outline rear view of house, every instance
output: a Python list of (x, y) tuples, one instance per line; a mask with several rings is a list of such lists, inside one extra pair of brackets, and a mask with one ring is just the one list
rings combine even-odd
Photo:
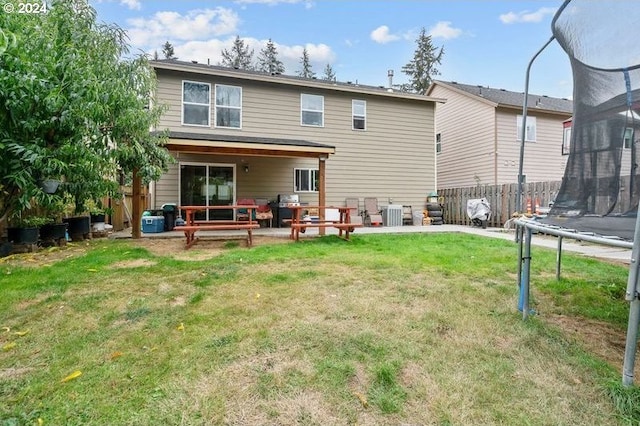
[(169, 130), (168, 148), (177, 161), (168, 172), (151, 186), (151, 205), (157, 207), (166, 203), (185, 205), (226, 205), (245, 198), (260, 198), (276, 202), (281, 195), (296, 195), (300, 202), (343, 205), (347, 197), (377, 197), (382, 206), (390, 202), (424, 208), (426, 195), (435, 189), (435, 133), (434, 124), (435, 104), (443, 100), (421, 95), (402, 93), (385, 88), (261, 73), (173, 60), (151, 61), (158, 79), (157, 101), (168, 106), (157, 130)]

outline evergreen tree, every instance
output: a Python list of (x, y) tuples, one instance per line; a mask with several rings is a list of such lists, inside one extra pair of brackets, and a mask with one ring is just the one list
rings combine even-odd
[(433, 46), (431, 36), (427, 34), (423, 27), (416, 41), (417, 45), (413, 59), (401, 69), (410, 78), (410, 82), (403, 86), (411, 91), (422, 94), (426, 92), (432, 81), (432, 77), (436, 76), (440, 74), (436, 66), (440, 64), (444, 53), (443, 46), (439, 49)]
[(239, 36), (236, 36), (234, 43), (230, 50), (224, 49), (223, 48), (221, 65), (233, 68), (247, 70), (254, 70), (253, 60), (254, 50), (249, 48)]
[(283, 64), (277, 57), (278, 53), (276, 48), (274, 44), (270, 38), (265, 47), (260, 52), (258, 57), (258, 61), (257, 70), (259, 71), (266, 72), (272, 74), (276, 73), (278, 74), (282, 74), (285, 72), (285, 68)]
[(324, 74), (323, 79), (329, 81), (336, 81), (336, 75), (331, 65), (328, 63), (324, 69)]
[(173, 45), (168, 41), (167, 40), (163, 46), (162, 51), (164, 55), (165, 59), (178, 59), (175, 55)]
[(315, 72), (313, 72), (312, 67), (310, 63), (308, 52), (306, 48), (306, 46), (303, 50), (303, 53), (300, 62), (302, 66), (302, 70), (298, 71), (298, 75), (305, 78), (312, 78), (315, 76)]

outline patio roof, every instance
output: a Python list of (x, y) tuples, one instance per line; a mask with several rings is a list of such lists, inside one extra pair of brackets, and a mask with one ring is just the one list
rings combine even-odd
[(335, 147), (310, 141), (292, 139), (259, 137), (182, 132), (171, 131), (168, 136), (169, 140), (166, 146), (170, 151), (224, 154), (232, 154), (284, 157), (302, 157), (313, 158), (326, 157), (331, 154), (335, 154)]

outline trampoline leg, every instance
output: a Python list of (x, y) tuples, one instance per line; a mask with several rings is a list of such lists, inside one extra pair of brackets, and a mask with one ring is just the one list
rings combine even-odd
[(556, 279), (560, 281), (561, 273), (562, 250), (562, 248), (563, 237), (559, 236), (558, 239), (557, 249), (556, 266)]
[(527, 320), (529, 313), (529, 301), (530, 279), (531, 244), (532, 232), (531, 228), (526, 228), (524, 242), (524, 255), (522, 258), (523, 266), (521, 276), (519, 303), (519, 310), (521, 310), (523, 315), (523, 320)]
[[(522, 238), (524, 227), (517, 224), (516, 231), (516, 242), (518, 242), (518, 253), (517, 276), (517, 283), (519, 289), (521, 285), (522, 270), (523, 252), (523, 236)], [(519, 308), (520, 310), (520, 305)]]
[(638, 329), (640, 318), (640, 302), (637, 298), (630, 303), (630, 307), (627, 334), (623, 370), (623, 374), (622, 381), (624, 386), (629, 386), (633, 385), (634, 375), (634, 367), (635, 363)]

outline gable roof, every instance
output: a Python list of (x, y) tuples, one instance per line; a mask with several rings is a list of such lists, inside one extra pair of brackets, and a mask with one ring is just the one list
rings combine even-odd
[(196, 74), (231, 78), (309, 88), (321, 89), (358, 94), (364, 94), (402, 99), (445, 103), (444, 99), (431, 97), (413, 93), (402, 92), (382, 86), (375, 86), (363, 85), (356, 83), (331, 81), (313, 78), (312, 79), (294, 76), (236, 69), (227, 67), (175, 60), (160, 59), (150, 61), (150, 65), (157, 70), (175, 71)]
[[(484, 86), (463, 84), (455, 82), (447, 82), (435, 80), (427, 92), (429, 95), (437, 84), (447, 88), (488, 101), (496, 106), (522, 109), (524, 101), (524, 93), (492, 88)], [(560, 113), (571, 115), (573, 112), (573, 102), (567, 99), (550, 97), (545, 95), (537, 95), (529, 93), (527, 101), (529, 110), (540, 110), (549, 112)]]

